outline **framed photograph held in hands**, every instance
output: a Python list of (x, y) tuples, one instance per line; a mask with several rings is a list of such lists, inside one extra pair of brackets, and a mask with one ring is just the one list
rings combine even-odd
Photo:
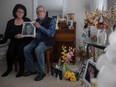
[(36, 35), (36, 29), (34, 25), (33, 26), (33, 22), (24, 22), (23, 25), (22, 29), (22, 33), (20, 33), (24, 36), (22, 37), (32, 37)]
[(85, 65), (82, 65), (81, 69), (79, 73), (80, 80), (81, 79), (83, 79), (84, 72), (86, 67)]

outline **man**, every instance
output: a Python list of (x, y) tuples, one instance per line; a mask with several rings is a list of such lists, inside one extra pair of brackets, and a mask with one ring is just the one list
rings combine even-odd
[(35, 23), (34, 24), (35, 28), (36, 27), (37, 34), (35, 39), (29, 44), (24, 48), (24, 52), (26, 60), (27, 65), (29, 69), (29, 71), (24, 73), (24, 76), (28, 76), (36, 74), (37, 72), (34, 66), (32, 54), (35, 48), (35, 53), (37, 58), (38, 64), (38, 74), (35, 78), (35, 79), (33, 80), (38, 81), (42, 80), (45, 76), (46, 75), (45, 72), (45, 68), (44, 53), (47, 49), (51, 48), (54, 44), (55, 28), (56, 28), (55, 24), (56, 26), (54, 19), (52, 18), (46, 17), (46, 11), (45, 7), (41, 6), (38, 6), (36, 10), (37, 16), (38, 17)]

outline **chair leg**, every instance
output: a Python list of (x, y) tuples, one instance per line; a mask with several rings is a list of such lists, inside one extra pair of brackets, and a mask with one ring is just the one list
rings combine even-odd
[(47, 73), (49, 73), (50, 65), (50, 51), (47, 51)]
[(47, 52), (47, 73), (49, 73), (49, 71), (50, 71), (53, 64), (52, 56), (53, 50), (54, 49), (48, 49)]

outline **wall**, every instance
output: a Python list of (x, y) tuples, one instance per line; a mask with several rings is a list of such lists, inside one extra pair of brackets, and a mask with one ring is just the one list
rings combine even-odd
[(27, 10), (27, 17), (31, 18), (32, 20), (32, 0), (0, 0), (0, 12), (1, 10), (0, 17), (0, 33), (4, 33), (6, 26), (8, 20), (12, 18), (13, 18), (12, 13), (12, 11), (15, 5), (19, 3), (22, 4), (24, 4), (26, 6)]
[(91, 6), (91, 11), (92, 11), (96, 9), (103, 10), (107, 10), (107, 1), (109, 0), (90, 0)]
[(76, 45), (79, 46), (77, 45), (82, 45), (83, 44), (82, 41), (83, 38), (81, 36), (84, 31), (83, 30), (82, 26), (80, 25), (83, 25), (84, 21), (84, 15), (85, 17), (84, 13), (85, 9), (84, 5), (85, 7), (84, 3), (85, 5), (84, 0), (65, 0), (64, 2), (66, 3), (64, 8), (66, 9), (63, 9), (64, 14), (71, 13), (75, 13), (76, 29)]
[[(48, 12), (48, 16), (60, 16), (58, 15), (62, 14), (63, 6), (62, 2), (64, 1), (62, 0), (37, 0), (38, 1), (38, 5), (44, 5), (46, 9)], [(47, 3), (46, 4), (46, 2), (47, 2)], [(36, 0), (35, 0), (35, 1), (36, 1)]]

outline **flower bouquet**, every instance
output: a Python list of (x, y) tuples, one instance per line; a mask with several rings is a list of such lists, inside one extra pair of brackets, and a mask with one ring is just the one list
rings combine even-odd
[(75, 48), (69, 47), (67, 51), (67, 47), (63, 45), (62, 48), (63, 51), (61, 53), (62, 57), (61, 55), (61, 63), (64, 64), (68, 64), (72, 62), (74, 62), (73, 56), (74, 57)]
[(76, 81), (76, 76), (74, 72), (66, 71), (64, 75), (64, 78), (67, 80), (69, 80), (73, 82)]
[(71, 81), (76, 81), (76, 77), (75, 73), (70, 71), (69, 68), (69, 66), (72, 62), (74, 65), (75, 58), (74, 60), (75, 48), (69, 47), (68, 49), (67, 47), (63, 45), (62, 48), (63, 51), (61, 53), (62, 57), (61, 55), (61, 63), (63, 66), (64, 78)]

